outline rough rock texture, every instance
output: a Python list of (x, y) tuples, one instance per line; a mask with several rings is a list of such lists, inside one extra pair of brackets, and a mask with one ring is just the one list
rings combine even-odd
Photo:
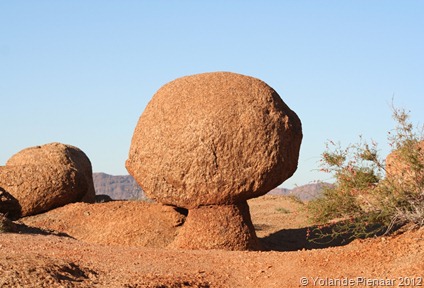
[(85, 178), (85, 180), (87, 187), (85, 191), (81, 191), (82, 196), (81, 201), (90, 203), (94, 203), (95, 197), (95, 193), (93, 181), (92, 165), (89, 159), (85, 153), (77, 147), (70, 145), (55, 142), (39, 146), (26, 148), (14, 155), (7, 161), (6, 166), (19, 165), (41, 165), (64, 166), (69, 166), (74, 169)]
[(251, 221), (247, 199), (263, 195), (290, 177), (296, 170), (302, 136), (301, 122), (295, 113), (287, 106), (273, 89), (261, 80), (252, 77), (226, 72), (216, 72), (183, 77), (166, 84), (154, 95), (141, 116), (135, 129), (126, 166), (128, 170), (149, 197), (159, 202), (189, 209), (187, 221), (176, 239), (170, 247), (196, 249), (254, 250), (260, 248)]
[(175, 240), (170, 246), (171, 248), (194, 249), (212, 249), (235, 250), (259, 250), (260, 246), (251, 221), (248, 204), (244, 202), (236, 205), (218, 205), (204, 206), (190, 210), (185, 223)]
[(12, 218), (17, 218), (24, 216), (40, 213), (78, 200), (78, 191), (85, 190), (87, 186), (85, 182), (78, 178), (76, 171), (72, 169), (67, 170), (61, 167), (34, 165), (24, 165), (20, 166), (6, 166), (0, 167), (0, 186), (15, 200), (8, 203), (12, 205), (6, 205), (1, 210), (6, 210)]
[(164, 248), (172, 242), (185, 220), (185, 215), (179, 212), (173, 207), (155, 203), (149, 203), (138, 201), (114, 201), (110, 202), (96, 204), (78, 203), (70, 204), (38, 215), (22, 218), (21, 221), (25, 224), (30, 226), (64, 233), (74, 238), (85, 242), (110, 245), (135, 246), (160, 248)]
[(21, 151), (13, 156), (7, 161), (6, 166), (0, 167), (0, 187), (8, 197), (8, 202), (0, 202), (1, 210), (7, 210), (12, 218), (37, 214), (70, 203), (79, 201), (94, 202), (95, 193), (92, 178), (91, 163), (85, 154), (79, 149), (75, 147), (58, 143), (45, 144), (47, 145), (28, 148)]
[(164, 85), (152, 98), (139, 120), (132, 139), (129, 157), (126, 163), (127, 170), (137, 181), (148, 196), (162, 203), (188, 208), (194, 208), (204, 205), (229, 204), (241, 202), (253, 197), (261, 196), (280, 184), (292, 175), (296, 169), (302, 136), (301, 123), (298, 117), (281, 99), (275, 90), (259, 79), (229, 72), (216, 72), (183, 77)]

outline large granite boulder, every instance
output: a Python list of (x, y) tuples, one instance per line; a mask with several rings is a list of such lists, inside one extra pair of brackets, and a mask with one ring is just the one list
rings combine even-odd
[[(76, 147), (59, 143), (51, 143), (42, 146), (38, 146), (25, 149), (12, 156), (7, 162), (5, 166), (0, 166), (0, 186), (4, 195), (8, 195), (7, 200), (0, 203), (0, 210), (7, 210), (12, 217), (16, 218), (44, 212), (56, 207), (62, 206), (69, 203), (80, 201), (94, 203), (95, 194), (92, 176), (91, 164), (88, 158), (81, 150)], [(10, 203), (15, 203), (15, 205), (10, 205)]]
[(298, 117), (282, 100), (275, 90), (259, 79), (229, 72), (217, 72), (201, 74), (179, 78), (165, 85), (154, 95), (141, 116), (135, 129), (126, 166), (128, 170), (148, 196), (164, 204), (172, 205), (189, 209), (186, 222), (170, 247), (189, 249), (255, 250), (260, 248), (252, 225), (246, 199), (263, 195), (290, 177), (296, 170), (302, 136), (301, 122)]
[(296, 170), (302, 136), (301, 123), (297, 115), (284, 103), (275, 90), (259, 79), (234, 73), (218, 72), (183, 77), (166, 84), (154, 95), (141, 116), (135, 129), (126, 166), (128, 171), (137, 181), (148, 196), (162, 203), (188, 208), (194, 208), (202, 205), (231, 204), (263, 195), (290, 177)]

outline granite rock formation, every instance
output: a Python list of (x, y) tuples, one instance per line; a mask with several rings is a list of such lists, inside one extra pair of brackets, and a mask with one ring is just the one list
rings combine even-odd
[[(254, 232), (251, 226), (248, 209), (243, 208), (247, 199), (264, 195), (290, 177), (296, 170), (302, 136), (301, 122), (296, 114), (283, 101), (275, 90), (259, 79), (229, 72), (216, 72), (183, 77), (170, 82), (158, 90), (149, 103), (140, 118), (134, 132), (126, 167), (148, 196), (164, 204), (191, 209), (174, 247), (198, 249), (205, 248), (214, 248), (234, 250), (245, 249), (256, 249)], [(239, 243), (237, 239), (227, 242), (226, 236), (218, 231), (201, 231), (200, 219), (209, 221), (206, 226), (210, 229), (222, 229), (219, 218), (208, 216), (207, 209), (215, 211), (217, 215), (222, 215), (233, 229), (241, 229), (244, 243)], [(193, 243), (187, 238), (194, 237), (190, 231), (214, 235), (208, 238), (196, 233), (196, 237), (209, 240), (212, 244), (205, 241)], [(202, 207), (212, 205), (216, 207), (206, 209)], [(236, 237), (237, 233), (230, 233), (231, 237)]]

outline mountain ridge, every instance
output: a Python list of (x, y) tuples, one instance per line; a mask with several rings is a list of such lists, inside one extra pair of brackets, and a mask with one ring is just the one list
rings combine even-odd
[[(107, 195), (114, 200), (144, 200), (148, 198), (142, 189), (131, 175), (112, 175), (102, 172), (95, 172), (93, 176), (94, 187), (97, 195)], [(273, 189), (266, 194), (271, 195), (293, 196), (298, 198), (303, 201), (308, 201), (317, 197), (320, 195), (323, 188), (331, 184), (323, 182), (316, 182), (303, 185), (290, 189), (278, 187)]]
[(97, 195), (107, 195), (114, 200), (143, 200), (147, 198), (144, 192), (131, 175), (112, 175), (102, 172), (93, 173), (94, 187)]

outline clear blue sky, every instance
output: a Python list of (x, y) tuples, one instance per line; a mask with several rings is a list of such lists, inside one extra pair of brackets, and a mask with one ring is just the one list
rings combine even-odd
[(74, 145), (82, 149), (90, 158), (95, 172), (105, 172), (111, 174), (127, 174), (124, 164), (127, 157), (132, 134), (138, 119), (152, 95), (164, 84), (180, 76), (213, 71), (231, 71), (260, 78), (273, 87), (302, 120), (304, 137), (302, 144), (298, 172), (282, 186), (300, 185), (316, 180), (329, 180), (327, 175), (316, 172), (320, 155), (324, 150), (327, 139), (338, 141), (343, 145), (356, 141), (360, 133), (367, 139), (374, 138), (386, 152), (386, 132), (393, 127), (390, 105), (393, 96), (395, 105), (409, 109), (414, 123), (421, 123), (424, 109), (424, 1), (357, 1), (248, 1), (128, 1), (122, 0), (24, 1), (0, 0), (0, 165), (4, 165), (9, 157), (23, 148), (55, 141)]

